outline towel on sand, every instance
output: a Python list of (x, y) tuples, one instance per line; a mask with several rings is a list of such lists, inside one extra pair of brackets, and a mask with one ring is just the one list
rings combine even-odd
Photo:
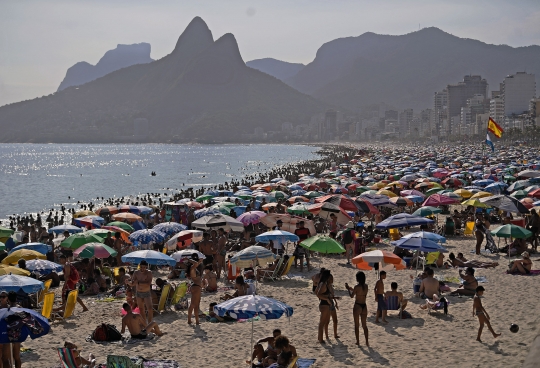
[(315, 363), (316, 359), (310, 359), (300, 358), (297, 360), (297, 364), (298, 368), (308, 368), (310, 367)]

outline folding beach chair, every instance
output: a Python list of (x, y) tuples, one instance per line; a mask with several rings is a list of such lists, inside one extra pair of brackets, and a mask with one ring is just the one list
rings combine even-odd
[(54, 303), (54, 300), (55, 296), (54, 292), (49, 292), (45, 294), (44, 295), (43, 300), (43, 304), (41, 313), (45, 318), (50, 319)]
[(291, 268), (293, 263), (294, 263), (295, 258), (294, 256), (290, 256), (289, 260), (282, 274), (277, 277), (282, 278), (286, 276), (288, 277), (288, 274)]
[(428, 314), (431, 314), (432, 311), (443, 310), (444, 314), (448, 314), (448, 306), (450, 303), (450, 301), (444, 297), (443, 296), (440, 300), (436, 301), (431, 301), (430, 299), (426, 299)]
[(431, 252), (427, 254), (425, 260), (425, 266), (427, 266), (439, 268), (436, 262), (437, 262), (438, 258), (439, 258), (440, 252)]
[(166, 283), (163, 287), (161, 295), (157, 306), (153, 308), (157, 313), (161, 313), (161, 311), (165, 310), (166, 304), (168, 297), (171, 285)]
[(398, 310), (399, 312), (399, 317), (401, 320), (402, 314), (401, 304), (399, 301), (399, 297), (397, 296), (388, 296), (385, 302), (386, 302), (387, 310)]
[(46, 293), (47, 294), (49, 291), (50, 287), (52, 283), (52, 280), (49, 279), (44, 282), (44, 290), (39, 293), (38, 304), (39, 305), (44, 302), (43, 301)]
[(57, 350), (61, 363), (62, 368), (82, 368), (82, 366), (76, 364), (76, 358), (74, 354), (74, 349), (62, 348), (58, 348)]
[(463, 230), (463, 235), (466, 236), (472, 236), (474, 232), (475, 222), (473, 221), (468, 221), (470, 222), (466, 222), (464, 232)]
[(283, 262), (283, 258), (280, 258), (277, 265), (273, 271), (268, 270), (264, 271), (263, 272), (262, 278), (268, 278), (273, 281), (275, 281), (279, 276), (279, 272), (281, 268), (281, 266)]
[(78, 291), (76, 290), (72, 290), (74, 291), (69, 292), (63, 314), (61, 314), (57, 312), (53, 312), (51, 316), (52, 320), (59, 319), (63, 321), (70, 317), (72, 315), (76, 305), (78, 296)]
[(175, 291), (170, 299), (169, 303), (165, 306), (170, 310), (172, 310), (173, 306), (187, 300), (186, 293), (187, 295), (188, 286), (186, 282), (182, 282), (177, 286), (176, 287)]

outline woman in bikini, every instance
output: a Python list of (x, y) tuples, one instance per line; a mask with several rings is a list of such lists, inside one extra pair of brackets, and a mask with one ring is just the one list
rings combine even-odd
[(459, 295), (465, 295), (474, 296), (476, 292), (476, 288), (478, 287), (478, 282), (474, 276), (475, 270), (471, 267), (467, 267), (464, 275), (460, 269), (459, 271), (459, 275), (463, 282), (461, 286), (457, 289), (448, 294), (452, 296)]
[(359, 340), (359, 332), (360, 318), (361, 320), (362, 326), (364, 333), (366, 344), (369, 348), (368, 335), (368, 329), (366, 324), (367, 314), (367, 307), (366, 300), (368, 291), (368, 287), (365, 283), (365, 275), (362, 271), (358, 271), (356, 275), (357, 285), (352, 289), (346, 282), (345, 286), (348, 291), (351, 298), (355, 297), (355, 301), (353, 309), (353, 315), (355, 327), (356, 345), (360, 345)]
[(191, 301), (188, 310), (188, 324), (192, 324), (191, 317), (192, 312), (194, 313), (196, 325), (199, 325), (199, 319), (200, 303), (202, 288), (202, 280), (198, 268), (202, 261), (199, 258), (197, 254), (193, 254), (190, 259), (188, 264), (187, 275), (191, 279), (192, 283), (191, 288)]
[(312, 288), (313, 293), (316, 293), (317, 288), (319, 281), (320, 283), (321, 274), (325, 269), (324, 267), (320, 269), (320, 272), (312, 276), (313, 285)]
[[(337, 311), (338, 307), (337, 300), (341, 298), (342, 297), (335, 297), (335, 294), (333, 286), (333, 276), (331, 275), (328, 280), (327, 282), (327, 286), (330, 291), (330, 296), (332, 300), (332, 304), (330, 308), (330, 315), (333, 323), (334, 335), (335, 339), (339, 338), (337, 331), (338, 322), (337, 315)], [(329, 323), (327, 323), (325, 327), (325, 333), (326, 339), (329, 339), (328, 335), (328, 331)]]
[(318, 342), (325, 345), (325, 341), (323, 339), (323, 333), (328, 325), (331, 317), (331, 311), (330, 309), (333, 303), (331, 292), (327, 284), (329, 279), (331, 275), (330, 270), (325, 270), (321, 272), (321, 276), (316, 290), (316, 294), (320, 301), (319, 303), (320, 319), (318, 330)]

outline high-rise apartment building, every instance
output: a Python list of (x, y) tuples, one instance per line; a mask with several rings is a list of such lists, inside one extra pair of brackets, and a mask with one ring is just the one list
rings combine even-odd
[(489, 111), (490, 115), (498, 124), (503, 125), (505, 120), (504, 117), (505, 117), (504, 112), (504, 101), (502, 97), (495, 97), (490, 100), (490, 109)]
[(448, 96), (448, 105), (447, 117), (449, 121), (455, 121), (455, 119), (452, 120), (453, 117), (460, 116), (461, 112), (461, 108), (466, 106), (467, 100), (476, 95), (481, 95), (487, 97), (488, 85), (487, 81), (478, 75), (468, 75), (463, 77), (463, 81), (456, 84), (447, 86)]
[(529, 110), (529, 104), (532, 98), (536, 98), (536, 83), (534, 74), (528, 74), (525, 72), (517, 72), (516, 74), (510, 75), (505, 78), (502, 84), (502, 89), (501, 93), (504, 103), (504, 115), (507, 116), (523, 114), (525, 112)]
[(448, 110), (447, 112), (448, 100), (448, 91), (445, 89), (441, 91), (434, 93), (434, 102), (432, 124), (433, 122), (432, 134), (436, 135), (440, 135), (440, 131), (442, 130), (443, 124), (447, 120)]

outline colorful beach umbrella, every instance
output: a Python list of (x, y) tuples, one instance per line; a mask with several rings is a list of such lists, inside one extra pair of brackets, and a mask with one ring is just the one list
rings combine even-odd
[[(120, 228), (130, 233), (131, 233), (136, 230), (130, 225), (124, 222), (120, 221), (114, 221), (109, 223), (108, 222), (107, 226), (112, 226)], [(105, 226), (104, 228), (106, 228)]]
[(156, 225), (151, 229), (157, 231), (158, 231), (167, 235), (168, 236), (170, 236), (184, 230), (187, 230), (187, 226), (184, 225), (179, 223), (173, 222), (165, 222)]
[(406, 268), (404, 261), (399, 257), (393, 253), (387, 251), (379, 250), (375, 250), (360, 254), (352, 259), (352, 263), (359, 269), (364, 270), (372, 270), (375, 264), (380, 264), (379, 270), (381, 270), (394, 267), (398, 270)]
[(95, 242), (102, 243), (104, 242), (104, 238), (98, 236), (91, 233), (77, 233), (79, 234), (74, 234), (65, 239), (60, 243), (61, 247), (74, 250), (79, 248), (83, 245), (89, 243)]
[(10, 274), (12, 275), (8, 275), (0, 276), (0, 291), (4, 291), (7, 292), (11, 291), (18, 292), (21, 290), (27, 293), (35, 293), (39, 291), (44, 289), (44, 284), (40, 281), (30, 277)]
[(140, 245), (143, 245), (153, 243), (160, 243), (165, 240), (166, 234), (156, 230), (152, 229), (142, 229), (144, 230), (139, 230), (132, 233), (129, 237), (130, 241), (134, 243), (136, 242)]
[(162, 265), (175, 266), (177, 262), (171, 257), (160, 252), (152, 250), (141, 250), (139, 251), (131, 252), (121, 257), (121, 260), (126, 263), (135, 264), (139, 264), (143, 260), (147, 261), (148, 264), (153, 265), (157, 265), (164, 266)]
[(113, 257), (117, 255), (117, 251), (102, 243), (87, 243), (82, 246), (73, 252), (75, 256), (83, 258), (93, 258), (91, 257), (100, 258), (106, 258)]

